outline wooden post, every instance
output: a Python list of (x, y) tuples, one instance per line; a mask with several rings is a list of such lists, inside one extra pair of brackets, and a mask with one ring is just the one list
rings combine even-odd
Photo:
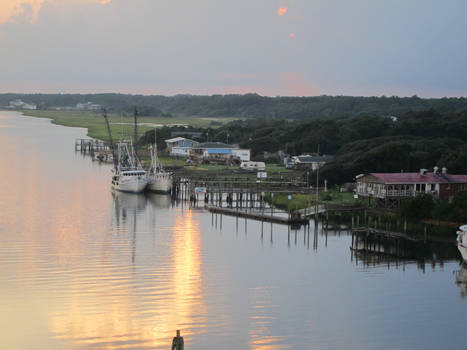
[(180, 330), (177, 330), (176, 337), (173, 338), (172, 349), (173, 350), (184, 350), (184, 341), (183, 337), (180, 336)]

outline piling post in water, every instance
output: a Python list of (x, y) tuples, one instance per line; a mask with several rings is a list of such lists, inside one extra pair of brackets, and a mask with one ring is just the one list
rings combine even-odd
[(171, 350), (184, 350), (184, 341), (183, 337), (180, 336), (180, 330), (177, 330), (177, 334), (176, 337), (173, 338), (173, 341)]

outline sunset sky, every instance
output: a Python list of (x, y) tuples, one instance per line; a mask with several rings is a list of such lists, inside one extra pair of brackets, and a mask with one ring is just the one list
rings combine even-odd
[(180, 93), (218, 94), (255, 92), (264, 95), (390, 95), (435, 97), (448, 96), (467, 96), (467, 40), (465, 35), (467, 4), (466, 0), (355, 0), (351, 1), (333, 0), (116, 0), (0, 0), (0, 92), (115, 92), (171, 95)]

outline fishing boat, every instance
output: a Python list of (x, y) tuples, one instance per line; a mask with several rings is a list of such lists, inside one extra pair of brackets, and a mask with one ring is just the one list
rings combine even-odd
[(146, 175), (146, 171), (142, 167), (131, 145), (124, 142), (119, 142), (117, 147), (118, 151), (117, 156), (118, 161), (115, 169), (113, 169), (114, 174), (113, 175), (111, 184), (112, 188), (118, 191), (125, 192), (139, 193), (144, 191), (148, 185), (149, 181)]
[(457, 245), (460, 252), (463, 258), (464, 262), (466, 262), (467, 264), (467, 225), (462, 225), (457, 232)]
[(150, 146), (151, 161), (151, 165), (148, 171), (148, 177), (149, 181), (148, 186), (148, 190), (154, 192), (168, 194), (172, 187), (172, 174), (164, 170), (161, 163), (158, 160), (157, 153), (156, 130), (154, 130), (155, 136), (154, 145)]
[[(146, 175), (146, 171), (142, 167), (138, 158), (136, 150), (131, 141), (129, 142), (119, 142), (116, 148), (114, 145), (109, 122), (106, 111), (104, 109), (104, 117), (110, 141), (112, 153), (112, 157), (114, 164), (113, 173), (111, 183), (112, 189), (123, 192), (138, 193), (143, 192), (146, 188), (149, 181)], [(137, 112), (135, 108), (135, 119), (134, 142), (136, 146), (137, 141)]]

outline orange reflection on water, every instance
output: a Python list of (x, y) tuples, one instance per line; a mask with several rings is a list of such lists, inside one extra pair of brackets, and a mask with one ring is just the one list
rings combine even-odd
[[(109, 349), (140, 348), (146, 347), (154, 349), (169, 347), (176, 329), (181, 329), (187, 346), (194, 327), (202, 328), (205, 323), (206, 308), (204, 303), (201, 270), (201, 240), (199, 224), (194, 220), (191, 211), (177, 217), (171, 233), (170, 249), (162, 255), (159, 264), (165, 260), (167, 265), (163, 269), (148, 273), (152, 277), (150, 282), (135, 272), (139, 267), (130, 267), (119, 272), (117, 277), (121, 280), (116, 284), (115, 272), (111, 270), (111, 258), (104, 258), (104, 266), (100, 272), (92, 272), (96, 279), (84, 289), (82, 283), (90, 282), (85, 275), (70, 283), (73, 288), (68, 293), (67, 307), (51, 314), (50, 328), (59, 338), (71, 339), (76, 343), (104, 347)], [(126, 207), (128, 216), (126, 223), (132, 227), (129, 211)], [(107, 248), (103, 254), (110, 254)]]
[(252, 304), (252, 313), (250, 316), (249, 346), (251, 350), (273, 350), (286, 349), (291, 347), (280, 343), (285, 339), (280, 336), (273, 336), (270, 328), (275, 318), (272, 314), (273, 303), (272, 300), (272, 291), (276, 288), (272, 287), (258, 287), (250, 289)]

